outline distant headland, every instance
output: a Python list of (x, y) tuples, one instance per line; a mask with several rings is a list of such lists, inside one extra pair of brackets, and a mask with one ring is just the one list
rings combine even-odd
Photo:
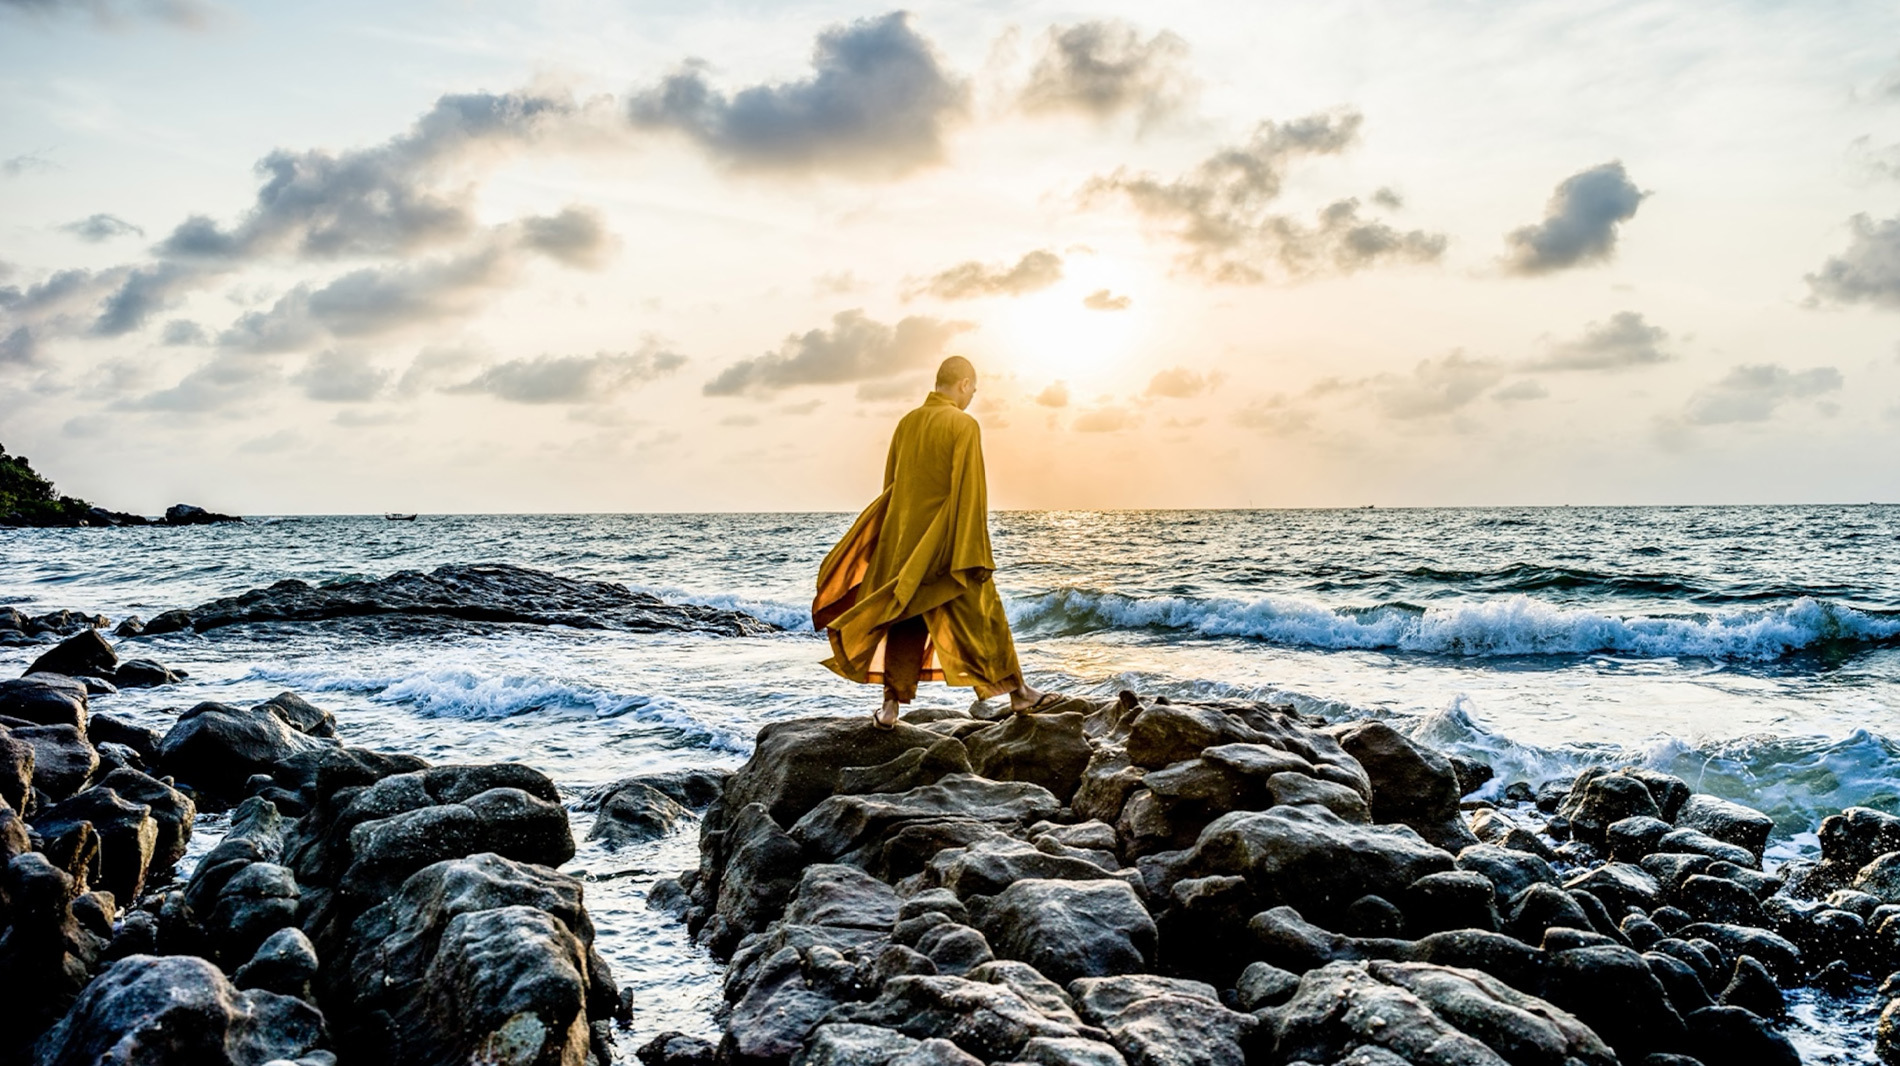
[(158, 518), (108, 510), (78, 498), (58, 494), (53, 483), (32, 469), (27, 457), (9, 455), (0, 444), (0, 527), (62, 527), (172, 525), (194, 525), (243, 521), (238, 517), (213, 512), (188, 504), (176, 504)]

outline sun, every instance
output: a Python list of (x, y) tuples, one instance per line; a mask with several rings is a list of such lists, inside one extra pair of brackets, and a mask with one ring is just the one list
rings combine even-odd
[(1129, 283), (1132, 274), (1109, 263), (1071, 259), (1065, 278), (1048, 289), (1013, 300), (998, 308), (992, 323), (998, 353), (1026, 384), (1060, 380), (1085, 391), (1116, 377), (1139, 346), (1150, 315)]

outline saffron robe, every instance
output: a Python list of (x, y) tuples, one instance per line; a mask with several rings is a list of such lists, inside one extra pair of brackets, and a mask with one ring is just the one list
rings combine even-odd
[(918, 678), (974, 687), (980, 699), (1012, 691), (1020, 684), (1020, 668), (1002, 604), (991, 580), (994, 565), (987, 522), (987, 490), (978, 423), (944, 395), (934, 392), (899, 422), (889, 449), (882, 493), (862, 514), (821, 564), (813, 607), (814, 627), (826, 629), (833, 654), (824, 665), (849, 680), (880, 685), (885, 679), (886, 636), (895, 623), (920, 616), (929, 630)]

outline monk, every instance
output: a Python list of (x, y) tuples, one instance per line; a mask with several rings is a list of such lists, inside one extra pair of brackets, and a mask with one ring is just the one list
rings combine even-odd
[(883, 685), (884, 700), (872, 717), (880, 728), (893, 728), (902, 705), (913, 700), (920, 680), (973, 687), (981, 700), (1008, 692), (1013, 712), (1033, 714), (1060, 698), (1033, 688), (1023, 679), (1003, 606), (990, 577), (995, 567), (987, 523), (987, 490), (978, 423), (965, 412), (976, 392), (976, 372), (968, 359), (954, 355), (944, 361), (923, 404), (900, 420), (888, 452), (883, 493), (866, 509), (821, 565), (813, 608), (814, 627), (826, 629), (833, 654), (824, 665), (850, 681)]

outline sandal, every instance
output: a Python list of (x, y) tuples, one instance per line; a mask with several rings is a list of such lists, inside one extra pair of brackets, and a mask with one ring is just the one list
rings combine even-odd
[(897, 719), (894, 714), (890, 721), (886, 721), (883, 716), (884, 707), (881, 705), (870, 713), (874, 727), (882, 731), (894, 731)]
[(1066, 699), (1062, 694), (1054, 692), (1044, 692), (1034, 703), (1021, 709), (1011, 708), (1013, 714), (1025, 716), (1033, 716), (1045, 708)]

